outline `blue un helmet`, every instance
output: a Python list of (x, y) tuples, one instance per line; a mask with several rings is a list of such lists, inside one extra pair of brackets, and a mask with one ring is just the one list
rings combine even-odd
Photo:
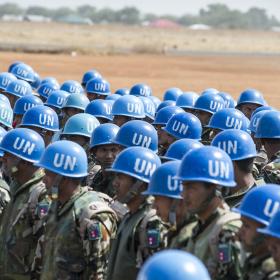
[(116, 158), (112, 166), (108, 171), (126, 174), (139, 180), (144, 182), (149, 183), (150, 179), (154, 172), (161, 164), (159, 157), (155, 153), (149, 149), (142, 147), (129, 147), (121, 152)]
[(67, 97), (66, 101), (62, 108), (74, 108), (79, 109), (83, 111), (84, 111), (87, 106), (90, 102), (86, 95), (77, 93), (73, 93)]
[(265, 138), (276, 139), (280, 139), (280, 112), (278, 111), (266, 111), (266, 112), (260, 119), (257, 128), (255, 136), (255, 138)]
[(211, 118), (207, 127), (214, 129), (224, 130), (231, 129), (237, 129), (245, 131), (247, 131), (249, 127), (250, 122), (248, 118), (240, 111), (236, 109), (232, 108), (224, 108), (213, 114)]
[(213, 140), (211, 144), (213, 146), (214, 146), (218, 147), (226, 152), (230, 157), (232, 161), (247, 159), (252, 158), (257, 156), (257, 153), (255, 144), (252, 138), (247, 132), (240, 130), (233, 129), (229, 129), (222, 132), (217, 135)]
[(121, 97), (121, 95), (117, 94), (113, 93), (115, 94), (110, 94), (107, 96), (106, 96), (105, 100), (115, 101)]
[(220, 91), (215, 88), (208, 88), (204, 89), (201, 93), (201, 95), (207, 94), (211, 93), (209, 94), (218, 94), (219, 92)]
[(105, 145), (114, 144), (113, 141), (115, 138), (119, 130), (119, 128), (117, 125), (109, 123), (105, 123), (107, 124), (102, 124), (95, 129), (92, 134), (90, 142), (90, 148), (93, 148), (100, 145)]
[(80, 83), (74, 80), (68, 80), (66, 81), (61, 85), (60, 90), (63, 90), (71, 94), (73, 93), (77, 93), (81, 94), (84, 93), (84, 90)]
[(157, 152), (158, 148), (158, 137), (157, 132), (154, 127), (150, 124), (144, 121), (138, 120), (131, 120), (122, 125), (119, 130), (113, 142), (122, 146), (127, 147), (135, 146), (139, 146), (151, 149), (152, 151)]
[[(253, 114), (251, 118), (250, 123), (249, 129), (252, 133), (256, 133), (259, 122), (261, 118), (265, 113), (269, 111), (270, 110), (262, 110), (258, 112)], [(263, 107), (258, 107), (261, 108)]]
[(15, 61), (11, 63), (8, 68), (8, 72), (11, 73), (11, 72), (15, 66), (19, 65), (20, 64), (25, 63), (22, 61)]
[(137, 280), (189, 280), (211, 280), (207, 270), (202, 262), (198, 258), (193, 255), (181, 250), (168, 249), (155, 254), (147, 260), (141, 269), (137, 277)]
[(164, 130), (169, 134), (177, 139), (187, 138), (197, 140), (201, 140), (202, 128), (201, 122), (200, 121), (197, 117), (190, 113), (182, 112), (184, 113), (178, 113), (172, 116), (168, 121), (166, 125), (167, 126), (162, 129)]
[(50, 94), (54, 91), (59, 89), (59, 85), (54, 84), (50, 82), (46, 82), (42, 84), (41, 84), (37, 90), (37, 93), (42, 97), (45, 99), (47, 99)]
[(175, 88), (170, 88), (164, 92), (163, 99), (164, 101), (169, 100), (174, 101), (176, 102), (178, 98), (182, 93), (183, 95), (183, 91), (181, 89), (174, 87)]
[(114, 103), (114, 101), (108, 100), (96, 99), (89, 103), (85, 109), (85, 113), (87, 113), (94, 116), (98, 118), (102, 118), (111, 121), (113, 120), (112, 112), (112, 108)]
[(240, 213), (240, 215), (249, 218), (258, 222), (266, 226), (268, 226), (270, 220), (273, 216), (279, 210), (280, 202), (280, 185), (268, 184), (262, 186), (256, 187), (249, 191), (244, 197), (241, 202), (240, 206), (237, 208), (233, 208), (233, 211)]
[(13, 95), (17, 97), (21, 97), (27, 95), (32, 95), (32, 89), (30, 85), (25, 81), (21, 80), (16, 80), (11, 82), (10, 82), (5, 91), (7, 93)]
[(149, 86), (145, 84), (135, 84), (130, 90), (130, 95), (147, 97), (152, 95), (152, 91), (150, 87), (151, 86)]
[(267, 104), (263, 97), (262, 93), (258, 91), (255, 89), (247, 89), (241, 93), (237, 102), (237, 107), (240, 105), (245, 104), (249, 104), (247, 103), (254, 104), (262, 106), (267, 105)]
[(195, 103), (199, 96), (197, 93), (193, 92), (185, 92), (179, 96), (176, 102), (176, 106), (183, 108), (192, 109), (194, 108)]
[(259, 232), (266, 235), (280, 239), (280, 211), (277, 211), (277, 212), (272, 218), (270, 221), (269, 225), (265, 228), (261, 229), (263, 228), (258, 229), (258, 233)]
[(155, 112), (158, 112), (162, 109), (169, 106), (176, 106), (176, 102), (171, 100), (168, 100), (164, 101), (160, 102), (160, 103), (157, 108), (157, 111)]
[(140, 118), (140, 119), (145, 117), (144, 106), (142, 101), (138, 97), (130, 95), (126, 95), (119, 98), (119, 99), (115, 101), (112, 108), (112, 112), (113, 116), (126, 116), (134, 118)]
[(146, 117), (152, 120), (154, 120), (156, 111), (156, 108), (152, 100), (147, 97), (140, 96), (139, 98), (140, 98), (143, 103), (144, 107), (144, 109)]
[(43, 79), (42, 78), (40, 86), (46, 83), (48, 83), (52, 84), (57, 87), (58, 90), (59, 88), (59, 84), (56, 78), (52, 77), (47, 77)]
[(87, 82), (91, 80), (92, 79), (96, 78), (100, 78), (102, 77), (100, 73), (97, 70), (93, 69), (91, 70), (90, 70), (84, 73), (82, 79), (81, 85), (84, 87), (86, 86)]
[(13, 111), (9, 104), (0, 102), (0, 124), (1, 124), (9, 128), (12, 128), (13, 116)]
[(54, 110), (53, 109), (46, 106), (35, 106), (37, 107), (30, 108), (23, 116), (20, 126), (37, 127), (41, 128), (48, 131), (59, 131), (59, 123), (58, 116)]
[(115, 94), (122, 95), (120, 96), (129, 95), (130, 94), (130, 90), (127, 88), (119, 88), (121, 89), (117, 89), (114, 93)]
[(35, 80), (34, 74), (34, 70), (28, 65), (24, 63), (18, 63), (13, 69), (12, 67), (11, 73), (16, 76), (19, 80), (23, 80), (29, 83), (33, 83)]
[(233, 187), (237, 184), (234, 180), (234, 176), (233, 165), (231, 160), (227, 153), (220, 149), (216, 147), (207, 146), (203, 146), (203, 147), (193, 150), (186, 154), (182, 160), (178, 173), (178, 179), (184, 181), (194, 181), (210, 183), (215, 184), (222, 186), (229, 187)]
[(3, 138), (7, 133), (7, 132), (4, 128), (0, 126), (0, 157), (3, 157), (4, 153), (1, 149), (1, 143)]
[(46, 102), (45, 103), (46, 106), (53, 107), (57, 109), (61, 109), (65, 103), (67, 98), (67, 97), (71, 94), (67, 92), (62, 90), (55, 90), (49, 95)]
[(186, 139), (181, 139), (176, 141), (170, 145), (164, 156), (161, 157), (161, 158), (169, 160), (182, 160), (182, 159), (186, 154), (192, 150), (199, 148), (203, 146), (203, 144), (196, 140), (190, 139), (188, 139), (184, 138)]
[(87, 155), (83, 148), (78, 144), (74, 142), (66, 140), (60, 140), (62, 141), (57, 141), (49, 145), (46, 149), (37, 166), (38, 166), (55, 173), (62, 176), (76, 178), (80, 178), (84, 177), (88, 175), (88, 160)]
[(43, 153), (45, 148), (45, 144), (43, 138), (36, 132), (30, 129), (24, 128), (17, 128), (10, 131), (3, 137), (0, 147), (1, 151), (7, 152), (14, 155), (19, 158), (20, 158), (29, 162), (35, 163), (39, 161)]
[(31, 87), (35, 90), (40, 86), (41, 82), (41, 78), (37, 72), (34, 72), (34, 80), (31, 84), (30, 82)]
[(10, 106), (11, 107), (10, 101), (9, 98), (2, 94), (0, 94), (0, 103), (4, 103)]
[(254, 115), (255, 114), (261, 111), (265, 111), (276, 110), (276, 109), (270, 106), (261, 106), (257, 108), (256, 108), (252, 114), (252, 118)]
[(156, 125), (162, 125), (162, 126), (166, 125), (169, 119), (174, 115), (179, 113), (183, 113), (185, 111), (179, 107), (175, 106), (167, 106), (158, 111), (155, 118), (154, 122), (151, 124)]
[(150, 96), (147, 98), (151, 99), (155, 106), (156, 110), (157, 110), (161, 102), (161, 101), (158, 97), (154, 96)]
[(43, 105), (43, 103), (41, 99), (33, 95), (29, 95), (21, 97), (17, 100), (14, 106), (13, 113), (19, 115), (24, 115), (26, 111), (33, 107)]
[(224, 100), (225, 104), (225, 108), (235, 108), (235, 102), (233, 98), (229, 93), (223, 92), (219, 92), (218, 95), (222, 97)]
[(109, 82), (102, 78), (94, 78), (89, 81), (86, 86), (86, 92), (90, 94), (103, 95), (107, 96), (107, 95), (111, 94), (110, 86)]
[(12, 74), (7, 72), (3, 72), (1, 73), (0, 74), (0, 90), (5, 90), (11, 82), (17, 80), (17, 78)]
[(201, 95), (197, 100), (195, 104), (194, 109), (204, 111), (213, 114), (218, 111), (224, 108), (225, 107), (225, 103), (223, 98), (217, 94), (209, 93), (207, 94)]
[(162, 196), (167, 197), (175, 199), (182, 199), (182, 198), (181, 194), (183, 190), (181, 182), (175, 178), (176, 175), (180, 165), (180, 161), (171, 161), (173, 162), (168, 162), (163, 164), (156, 169), (152, 176), (147, 190), (141, 194), (147, 195), (160, 196)]
[(93, 116), (89, 114), (84, 113), (80, 113), (74, 115), (68, 119), (61, 134), (62, 135), (77, 135), (84, 136), (88, 138), (90, 138), (94, 129), (100, 125), (99, 121)]

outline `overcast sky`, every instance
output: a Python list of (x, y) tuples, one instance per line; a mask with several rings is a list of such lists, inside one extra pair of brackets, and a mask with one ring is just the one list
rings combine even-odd
[(0, 3), (12, 2), (17, 3), (23, 7), (33, 5), (39, 5), (51, 7), (67, 6), (71, 7), (75, 7), (84, 4), (89, 4), (94, 6), (98, 8), (109, 7), (115, 9), (119, 9), (125, 6), (134, 6), (141, 10), (143, 13), (168, 14), (181, 15), (187, 13), (198, 13), (199, 9), (205, 7), (211, 3), (218, 3), (216, 2), (227, 4), (231, 8), (238, 9), (244, 11), (248, 10), (252, 6), (258, 7), (266, 9), (269, 15), (276, 15), (280, 20), (280, 0), (210, 0), (196, 0), (192, 1), (188, 0), (78, 0), (67, 0), (63, 1), (51, 0), (0, 0)]

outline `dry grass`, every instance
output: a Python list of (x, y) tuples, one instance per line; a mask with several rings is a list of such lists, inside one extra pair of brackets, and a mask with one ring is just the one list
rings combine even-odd
[(276, 54), (280, 53), (280, 33), (272, 32), (219, 30), (213, 31), (194, 31), (183, 28), (174, 30), (165, 30), (143, 27), (134, 27), (115, 25), (96, 25), (92, 26), (72, 25), (53, 23), (12, 23), (0, 22), (0, 48), (13, 50), (26, 49), (32, 52), (36, 49), (43, 52), (62, 51), (68, 52), (74, 50), (80, 53), (97, 54), (135, 53), (166, 53), (175, 51), (184, 52), (204, 52), (247, 53), (269, 53)]

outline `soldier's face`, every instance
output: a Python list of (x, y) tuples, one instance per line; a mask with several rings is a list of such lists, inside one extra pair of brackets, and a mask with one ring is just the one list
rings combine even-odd
[(271, 237), (266, 237), (266, 241), (268, 245), (269, 252), (270, 252), (273, 258), (277, 265), (278, 271), (280, 268), (280, 240), (279, 238)]
[(175, 141), (176, 141), (176, 139), (170, 135), (165, 131), (163, 129), (159, 129), (161, 130), (158, 130), (159, 141), (159, 145), (165, 146), (167, 147)]
[(112, 184), (116, 191), (117, 200), (121, 200), (120, 201), (124, 199), (126, 195), (129, 191), (134, 183), (135, 179), (130, 176), (120, 173), (116, 173), (114, 178)]
[(242, 225), (240, 229), (238, 234), (241, 242), (244, 248), (247, 252), (252, 252), (253, 249), (260, 243), (259, 241), (260, 235), (257, 231), (258, 228), (263, 227), (263, 225), (251, 219), (241, 216)]
[(16, 128), (20, 123), (21, 123), (22, 119), (23, 116), (21, 115), (16, 114), (14, 117), (14, 122)]
[(15, 168), (16, 168), (19, 162), (19, 159), (15, 156), (9, 153), (5, 152), (3, 158), (2, 157), (3, 170), (5, 170), (5, 174), (6, 174), (10, 177), (15, 172)]
[(105, 95), (101, 95), (89, 93), (87, 93), (87, 96), (90, 101), (92, 101), (98, 99), (103, 99), (103, 100), (107, 97)]
[(260, 105), (247, 103), (248, 104), (243, 104), (238, 106), (238, 109), (249, 119), (251, 119), (251, 116), (254, 111), (259, 107), (260, 107)]
[(210, 201), (209, 199), (213, 196), (213, 192), (215, 187), (213, 186), (206, 187), (204, 183), (202, 182), (183, 182), (183, 196), (187, 211), (194, 214), (198, 214), (205, 209)]
[(111, 144), (107, 144), (109, 145), (105, 145), (97, 146), (97, 147), (95, 151), (95, 157), (99, 163), (100, 163), (103, 168), (107, 168), (111, 167), (117, 155), (120, 153), (121, 149), (119, 145)]
[(120, 116), (116, 115), (118, 116), (114, 116), (113, 123), (120, 127), (121, 126), (125, 123), (129, 121), (130, 119), (131, 121), (131, 118), (127, 116)]
[(64, 139), (75, 142), (76, 143), (83, 147), (84, 147), (88, 144), (89, 140), (90, 139), (84, 136), (78, 135), (66, 135), (62, 137)]
[(210, 119), (212, 115), (211, 113), (199, 110), (198, 109), (195, 113), (195, 114), (201, 122), (202, 126), (208, 125)]
[(159, 196), (155, 196), (154, 204), (154, 208), (156, 209), (158, 215), (164, 222), (168, 222), (169, 218), (169, 212), (171, 207), (172, 201), (172, 199), (167, 197)]

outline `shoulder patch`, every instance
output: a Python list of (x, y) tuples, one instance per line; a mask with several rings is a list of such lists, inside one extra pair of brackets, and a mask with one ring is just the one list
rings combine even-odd
[(93, 241), (98, 240), (102, 238), (102, 231), (100, 222), (93, 221), (88, 224), (87, 231), (88, 240)]
[(156, 229), (151, 229), (147, 230), (147, 247), (150, 248), (158, 248), (160, 244), (160, 231)]

